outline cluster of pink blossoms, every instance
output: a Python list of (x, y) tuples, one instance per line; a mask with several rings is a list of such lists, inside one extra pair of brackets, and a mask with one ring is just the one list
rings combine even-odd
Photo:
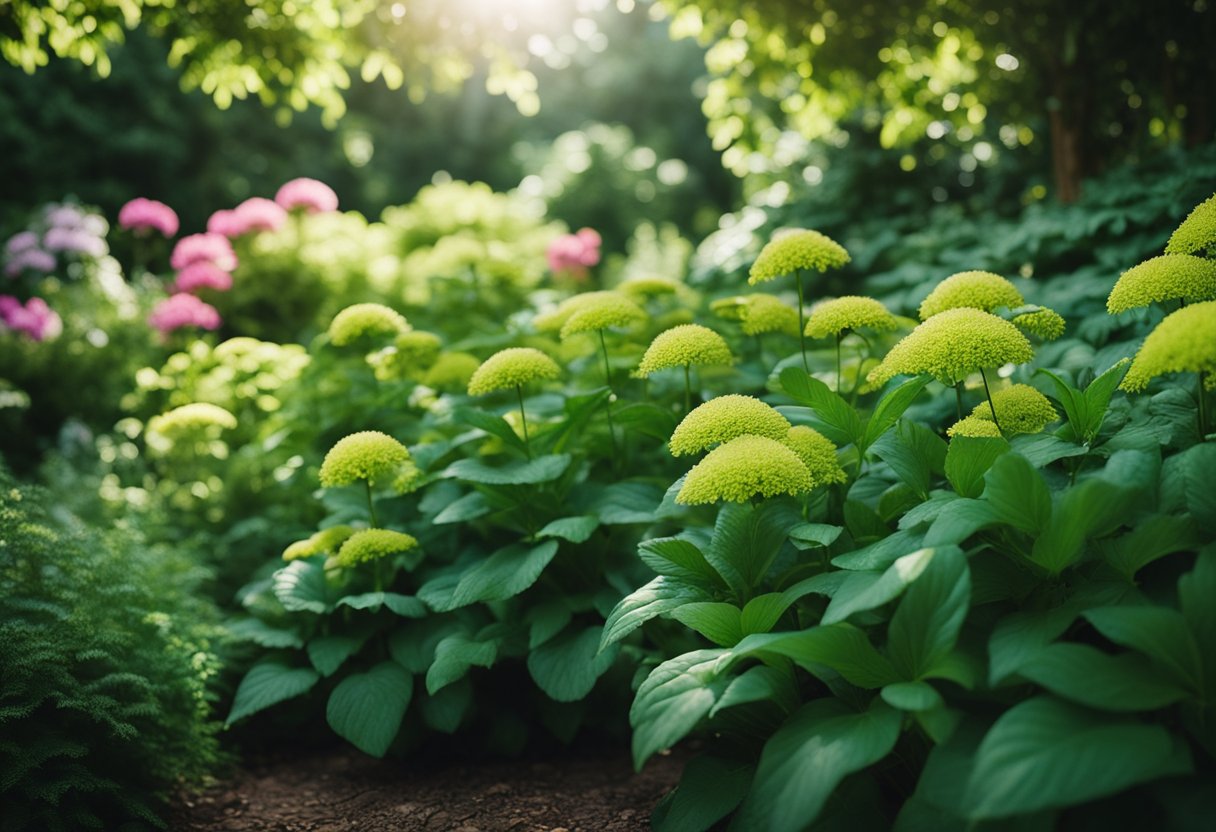
[(146, 235), (154, 231), (168, 238), (175, 236), (179, 229), (179, 219), (174, 210), (164, 203), (154, 200), (140, 197), (127, 202), (119, 211), (119, 224), (122, 228), (133, 231), (138, 235)]
[(251, 197), (234, 208), (217, 211), (208, 219), (207, 232), (219, 234), (231, 239), (258, 232), (274, 232), (282, 228), (286, 223), (289, 212), (296, 211), (311, 214), (335, 211), (338, 206), (338, 197), (330, 187), (314, 179), (299, 178), (284, 184), (278, 191), (274, 200), (258, 197)]
[(310, 214), (332, 212), (338, 209), (338, 198), (335, 192), (327, 185), (317, 180), (308, 178), (297, 178), (286, 183), (278, 189), (274, 201), (286, 211), (300, 210)]
[(62, 332), (62, 321), (59, 315), (50, 308), (43, 299), (36, 297), (30, 298), (24, 305), (15, 297), (7, 295), (0, 295), (0, 332), (7, 330), (22, 333), (37, 342), (55, 338)]
[(148, 319), (149, 324), (165, 335), (177, 329), (185, 327), (197, 327), (208, 330), (218, 329), (221, 323), (220, 315), (214, 307), (193, 295), (185, 293), (177, 293), (156, 305)]
[(560, 236), (549, 245), (546, 254), (550, 270), (556, 274), (564, 274), (580, 279), (586, 279), (589, 268), (600, 263), (600, 250), (602, 239), (599, 233), (589, 228), (582, 228), (577, 233)]

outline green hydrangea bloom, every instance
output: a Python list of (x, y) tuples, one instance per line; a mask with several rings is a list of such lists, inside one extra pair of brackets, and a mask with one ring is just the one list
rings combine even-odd
[(1170, 314), (1149, 334), (1140, 348), (1120, 386), (1123, 390), (1133, 392), (1143, 390), (1152, 378), (1166, 374), (1185, 372), (1201, 372), (1207, 374), (1205, 382), (1206, 389), (1216, 389), (1216, 300), (1186, 306)]
[(212, 428), (220, 430), (232, 429), (237, 426), (237, 419), (231, 412), (214, 404), (203, 402), (197, 402), (178, 407), (150, 419), (147, 431), (173, 440), (183, 437), (205, 432)]
[(781, 332), (796, 336), (798, 331), (798, 312), (775, 296), (763, 293), (755, 293), (743, 297), (740, 309), (740, 317), (743, 332), (748, 335), (759, 335), (770, 332)]
[(810, 471), (794, 451), (779, 441), (766, 437), (743, 435), (718, 446), (690, 470), (676, 498), (676, 503), (689, 505), (714, 503), (722, 501), (746, 502), (757, 497), (768, 498), (783, 494), (796, 495), (812, 490), (814, 484)]
[(468, 391), (469, 395), (482, 395), (499, 390), (516, 388), (532, 381), (556, 379), (560, 372), (559, 367), (549, 356), (537, 349), (528, 347), (515, 347), (501, 350), (481, 364), (469, 380)]
[(609, 298), (615, 296), (619, 297), (618, 293), (606, 290), (581, 293), (568, 297), (558, 304), (554, 309), (537, 315), (533, 320), (533, 324), (537, 331), (543, 333), (555, 333), (560, 331), (565, 324), (575, 313), (595, 305), (605, 298)]
[(810, 338), (819, 339), (831, 336), (838, 337), (846, 332), (861, 329), (869, 329), (879, 331), (890, 331), (897, 328), (896, 319), (883, 304), (872, 298), (861, 296), (845, 296), (817, 303), (810, 311), (804, 333)]
[(318, 531), (305, 540), (297, 541), (289, 545), (282, 555), (283, 560), (287, 561), (324, 554), (329, 555), (337, 552), (346, 539), (355, 533), (354, 529), (347, 525), (338, 525)]
[(965, 271), (946, 278), (937, 285), (921, 304), (919, 314), (922, 321), (949, 309), (968, 307), (988, 312), (1001, 307), (1012, 309), (1025, 305), (1025, 301), (1017, 288), (1005, 278), (990, 272), (982, 271)]
[[(948, 436), (952, 437), (995, 438), (1001, 438), (1001, 433), (997, 426), (990, 418), (986, 420), (975, 416), (968, 416), (952, 425), (947, 431)], [(985, 401), (984, 406), (988, 406)]]
[(1151, 258), (1124, 272), (1111, 291), (1107, 303), (1108, 313), (1115, 314), (1135, 308), (1148, 306), (1152, 303), (1178, 299), (1191, 303), (1216, 299), (1216, 262), (1187, 254), (1167, 254)]
[(1054, 311), (1048, 308), (1041, 308), (1035, 311), (1020, 314), (1012, 318), (1011, 322), (1023, 332), (1028, 333), (1046, 341), (1056, 340), (1064, 333), (1066, 326), (1064, 318)]
[(1166, 254), (1200, 254), (1206, 251), (1216, 251), (1216, 193), (1194, 208), (1187, 217), (1172, 234), (1165, 248)]
[(831, 268), (839, 268), (851, 261), (850, 255), (844, 247), (822, 233), (813, 230), (795, 229), (777, 233), (764, 247), (751, 267), (748, 280), (749, 284), (772, 280), (802, 269), (814, 269), (822, 273)]
[(683, 287), (678, 281), (662, 277), (653, 276), (649, 277), (632, 277), (619, 284), (618, 290), (632, 296), (646, 298), (678, 293)]
[(669, 444), (673, 457), (696, 453), (717, 444), (748, 434), (783, 440), (790, 428), (790, 422), (771, 406), (751, 396), (731, 394), (717, 397), (698, 406), (688, 413), (673, 432)]
[(638, 367), (637, 374), (643, 377), (664, 369), (697, 365), (729, 364), (733, 361), (730, 351), (723, 337), (709, 328), (696, 324), (682, 324), (659, 334), (647, 349)]
[(393, 345), (368, 356), (368, 362), (373, 366), (377, 379), (386, 380), (405, 378), (418, 378), (436, 359), (442, 348), (441, 338), (434, 333), (418, 330), (414, 330), (397, 336)]
[(481, 363), (474, 355), (463, 352), (445, 352), (440, 354), (422, 378), (422, 383), (434, 389), (446, 391), (465, 390), (472, 376), (477, 370)]
[(1013, 324), (989, 313), (974, 308), (962, 307), (935, 314), (919, 325), (893, 347), (882, 361), (866, 377), (871, 386), (878, 387), (897, 375), (931, 375), (943, 383), (952, 385), (980, 369), (1027, 362), (1033, 358), (1033, 351), (1028, 340)]
[(336, 557), (336, 566), (351, 567), (385, 558), (417, 547), (418, 541), (411, 535), (391, 530), (381, 529), (369, 529), (354, 532), (341, 546)]
[[(992, 393), (992, 404), (996, 409), (1000, 426), (1006, 435), (1031, 434), (1040, 432), (1050, 423), (1058, 419), (1058, 414), (1048, 398), (1036, 389), (1026, 384), (1015, 384)], [(988, 401), (984, 401), (974, 407), (968, 418), (992, 421), (992, 409)]]
[(403, 469), (412, 467), (412, 462), (408, 449), (400, 442), (384, 433), (376, 431), (362, 431), (347, 436), (337, 442), (325, 456), (319, 474), (321, 486), (328, 488), (351, 485), (358, 481), (366, 481), (373, 484), (386, 476), (397, 478)]
[(627, 327), (645, 320), (646, 316), (642, 308), (624, 295), (614, 292), (605, 292), (593, 301), (583, 305), (570, 316), (561, 327), (560, 337), (564, 340), (576, 334), (592, 332), (610, 328), (620, 328)]
[(347, 307), (336, 315), (329, 326), (328, 333), (331, 343), (337, 346), (345, 346), (367, 337), (391, 337), (410, 330), (410, 326), (402, 315), (386, 306), (375, 303), (361, 303)]
[(784, 444), (796, 453), (810, 472), (814, 487), (835, 483), (843, 483), (848, 478), (838, 462), (836, 446), (828, 439), (817, 431), (807, 426), (795, 426), (790, 428), (783, 440)]

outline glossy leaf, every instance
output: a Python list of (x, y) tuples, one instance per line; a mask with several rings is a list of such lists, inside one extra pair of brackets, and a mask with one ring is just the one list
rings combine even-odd
[(398, 731), (412, 694), (412, 678), (406, 670), (392, 661), (384, 661), (365, 673), (356, 674), (343, 679), (330, 695), (327, 706), (327, 721), (333, 730), (365, 753), (375, 757), (382, 757), (387, 751)]

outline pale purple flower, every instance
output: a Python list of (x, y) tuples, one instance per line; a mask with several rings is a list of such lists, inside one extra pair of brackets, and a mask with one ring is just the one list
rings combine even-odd
[(22, 250), (9, 257), (4, 268), (4, 273), (11, 278), (15, 278), (27, 270), (45, 274), (53, 272), (57, 265), (55, 255), (38, 248), (31, 248)]
[(93, 257), (101, 257), (107, 253), (108, 248), (103, 238), (82, 227), (53, 226), (47, 230), (43, 238), (43, 244), (48, 251), (55, 252), (66, 252), (87, 255)]
[(180, 293), (194, 293), (201, 289), (208, 288), (223, 292), (232, 288), (232, 276), (226, 271), (209, 261), (199, 261), (188, 265), (179, 271), (176, 279), (174, 291)]
[(46, 222), (53, 227), (74, 229), (82, 227), (85, 222), (85, 215), (77, 206), (69, 204), (48, 206), (45, 217)]
[(209, 330), (215, 330), (221, 325), (221, 319), (216, 309), (193, 295), (179, 292), (158, 303), (149, 315), (148, 323), (165, 335), (179, 328), (186, 327), (198, 327)]
[(33, 297), (23, 305), (13, 296), (0, 296), (0, 324), (13, 331), (23, 333), (33, 340), (39, 342), (57, 337), (62, 331), (62, 319), (41, 298)]
[(585, 278), (589, 267), (597, 265), (600, 260), (600, 249), (602, 239), (599, 233), (589, 228), (583, 228), (574, 234), (564, 235), (555, 239), (548, 247), (546, 254), (551, 271), (555, 273), (565, 273), (581, 278)]
[(179, 229), (179, 219), (173, 209), (161, 202), (140, 197), (127, 202), (120, 210), (118, 218), (120, 226), (126, 229), (140, 232), (157, 231), (167, 238), (175, 236)]
[(180, 271), (190, 264), (198, 262), (209, 262), (226, 271), (232, 271), (237, 267), (238, 261), (230, 243), (226, 237), (218, 233), (209, 232), (205, 233), (189, 235), (178, 240), (171, 256), (171, 267)]
[(336, 211), (338, 207), (338, 198), (335, 192), (326, 184), (314, 179), (306, 178), (297, 178), (286, 183), (277, 191), (274, 201), (284, 209), (289, 211), (300, 209), (307, 213), (322, 213)]
[(26, 230), (18, 233), (12, 236), (5, 244), (5, 255), (12, 256), (27, 250), (37, 248), (39, 244), (39, 238), (36, 232)]

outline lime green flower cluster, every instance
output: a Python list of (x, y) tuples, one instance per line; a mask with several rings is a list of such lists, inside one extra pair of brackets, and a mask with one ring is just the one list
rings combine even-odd
[(968, 307), (945, 310), (928, 318), (894, 346), (879, 365), (869, 372), (867, 379), (872, 386), (880, 386), (897, 375), (930, 375), (943, 383), (953, 385), (975, 372), (1008, 364), (1021, 364), (1033, 359), (1033, 351), (1028, 340), (1013, 324), (987, 312)]
[(560, 328), (560, 337), (565, 340), (577, 334), (598, 332), (605, 329), (626, 328), (642, 322), (646, 319), (646, 314), (635, 302), (619, 292), (595, 293), (595, 298), (582, 304), (570, 314)]
[(446, 392), (465, 391), (473, 374), (477, 371), (481, 363), (474, 355), (464, 352), (454, 351), (441, 353), (422, 377), (422, 383), (433, 389)]
[(919, 309), (919, 315), (922, 321), (947, 310), (966, 307), (990, 312), (1001, 307), (1014, 309), (1025, 304), (1022, 294), (1012, 283), (1005, 278), (990, 272), (982, 271), (965, 271), (950, 276), (940, 282), (924, 300)]
[(780, 495), (795, 496), (809, 491), (815, 486), (810, 472), (797, 454), (783, 443), (767, 437), (744, 435), (718, 446), (689, 471), (676, 498), (677, 503), (689, 505), (708, 504), (724, 501), (743, 503), (758, 497), (769, 498)]
[(673, 456), (681, 456), (700, 452), (720, 443), (748, 434), (779, 440), (784, 440), (790, 429), (790, 422), (771, 406), (751, 396), (732, 394), (715, 398), (700, 405), (687, 414), (670, 437), (669, 447)]
[(411, 535), (391, 530), (374, 528), (354, 532), (342, 544), (335, 558), (335, 564), (342, 567), (351, 568), (364, 564), (378, 561), (391, 556), (414, 549), (418, 546), (418, 540)]
[(1216, 262), (1188, 254), (1175, 253), (1153, 257), (1124, 272), (1111, 291), (1107, 303), (1108, 313), (1114, 314), (1168, 300), (1179, 300), (1189, 303), (1216, 300)]
[(777, 233), (764, 247), (751, 267), (748, 282), (753, 285), (806, 269), (813, 269), (823, 273), (830, 268), (839, 268), (850, 262), (850, 255), (844, 247), (822, 233), (812, 230), (796, 229)]
[(1065, 319), (1053, 310), (1046, 308), (1041, 308), (1035, 311), (1018, 314), (1011, 319), (1011, 323), (1024, 332), (1037, 337), (1045, 341), (1054, 341), (1063, 335), (1066, 327)]
[(219, 438), (224, 431), (236, 428), (238, 423), (234, 415), (224, 408), (206, 402), (199, 402), (181, 406), (152, 418), (148, 421), (145, 438), (149, 452), (156, 456), (162, 456), (187, 454), (196, 457), (226, 458), (228, 454), (228, 445)]
[(660, 333), (646, 350), (636, 371), (639, 376), (645, 377), (661, 370), (698, 365), (729, 365), (733, 359), (728, 346), (722, 336), (707, 327), (695, 324), (684, 324)]
[(376, 303), (360, 303), (345, 308), (334, 317), (328, 329), (328, 335), (332, 344), (339, 346), (346, 346), (361, 340), (376, 338), (391, 338), (405, 332), (409, 331), (411, 327), (402, 315), (389, 307)]
[(322, 463), (319, 474), (321, 485), (326, 488), (348, 486), (360, 481), (370, 486), (391, 477), (396, 488), (406, 485), (418, 476), (418, 472), (406, 447), (394, 438), (377, 431), (362, 431), (347, 436), (337, 442), (326, 455)]
[(1191, 254), (1216, 253), (1216, 195), (1213, 195), (1193, 209), (1189, 215), (1172, 234), (1165, 248), (1166, 254)]
[(355, 533), (355, 529), (348, 525), (338, 525), (317, 531), (306, 539), (294, 542), (285, 549), (282, 555), (283, 560), (288, 561), (320, 555), (330, 556), (335, 555), (346, 540)]
[(437, 334), (421, 330), (411, 330), (397, 336), (393, 344), (367, 356), (368, 363), (373, 367), (376, 377), (381, 380), (411, 379), (420, 382), (439, 355), (442, 349), (442, 342)]
[(846, 482), (847, 476), (837, 461), (837, 448), (831, 441), (817, 431), (807, 426), (791, 426), (783, 440), (784, 444), (794, 451), (811, 473), (814, 486)]
[(798, 333), (798, 312), (774, 295), (766, 293), (754, 293), (715, 300), (711, 304), (711, 311), (721, 318), (740, 322), (742, 331), (748, 336), (756, 336), (774, 332), (780, 332), (795, 337)]
[(1208, 301), (1187, 306), (1168, 315), (1149, 335), (1141, 346), (1121, 384), (1123, 390), (1133, 392), (1144, 390), (1152, 378), (1170, 373), (1193, 372), (1203, 374), (1206, 390), (1216, 389), (1216, 301)]
[(682, 283), (672, 279), (655, 276), (630, 277), (622, 282), (616, 287), (619, 291), (631, 297), (648, 299), (649, 298), (678, 294), (686, 288)]
[(564, 299), (554, 308), (536, 315), (532, 324), (539, 333), (559, 333), (570, 318), (580, 311), (594, 306), (603, 300), (621, 296), (618, 292), (607, 290), (600, 290), (573, 295)]
[(482, 363), (472, 375), (468, 383), (468, 394), (473, 395), (483, 395), (500, 390), (519, 388), (532, 381), (557, 379), (561, 369), (549, 356), (537, 349), (528, 347), (515, 347), (501, 350)]
[(883, 304), (871, 298), (862, 296), (845, 296), (821, 302), (811, 308), (805, 328), (805, 335), (816, 340), (831, 336), (839, 338), (850, 332), (862, 329), (878, 331), (890, 331), (896, 329), (898, 325), (895, 318)]
[[(1000, 435), (1002, 430), (1006, 436), (1038, 433), (1058, 418), (1058, 414), (1047, 397), (1031, 386), (1024, 384), (1015, 384), (993, 393), (991, 403), (985, 402), (977, 405), (968, 417), (958, 422), (947, 431), (949, 436)], [(986, 422), (996, 429), (991, 412), (994, 406), (999, 419), (1000, 429), (994, 434), (986, 428), (979, 426), (975, 422)]]
[[(1001, 438), (1002, 434), (996, 423), (991, 420), (991, 413), (986, 420), (978, 416), (968, 416), (952, 425), (947, 432), (949, 437), (990, 438)], [(986, 402), (981, 406), (986, 408), (990, 406)]]

